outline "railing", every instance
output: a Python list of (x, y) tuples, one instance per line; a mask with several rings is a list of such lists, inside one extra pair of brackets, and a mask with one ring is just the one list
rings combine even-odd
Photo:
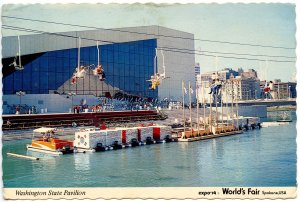
[(74, 122), (78, 125), (76, 126), (80, 126), (85, 125), (83, 126), (93, 125), (93, 121), (88, 119), (81, 119), (77, 120), (71, 119), (73, 120), (64, 120), (50, 121), (46, 121), (28, 122), (22, 122), (7, 124), (3, 124), (2, 129), (5, 130), (25, 129), (33, 128), (46, 127), (50, 127), (67, 126), (72, 126), (73, 121)]
[[(65, 127), (72, 126), (73, 122), (75, 122), (77, 126), (84, 126), (93, 125), (97, 126), (101, 122), (128, 122), (152, 120), (158, 120), (166, 118), (163, 114), (158, 114), (153, 111), (139, 111), (138, 113), (129, 111), (131, 112), (114, 112), (108, 113), (110, 112), (98, 113), (84, 113), (79, 115), (69, 114), (63, 114), (65, 115), (57, 114), (53, 114), (37, 116), (24, 116), (20, 115), (20, 116), (3, 117), (3, 127), (2, 125), (3, 130), (11, 130), (26, 129), (42, 127)], [(8, 120), (10, 120), (10, 124), (7, 124)]]

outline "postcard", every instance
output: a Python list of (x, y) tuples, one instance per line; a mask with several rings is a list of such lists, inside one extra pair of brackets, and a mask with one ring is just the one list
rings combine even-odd
[(2, 31), (2, 166), (3, 198), (12, 200), (83, 199), (296, 199), (297, 189), (296, 97), (296, 3), (252, 3), (248, 4), (234, 3), (165, 3), (149, 2), (145, 3), (101, 3), (3, 4), (1, 8)]

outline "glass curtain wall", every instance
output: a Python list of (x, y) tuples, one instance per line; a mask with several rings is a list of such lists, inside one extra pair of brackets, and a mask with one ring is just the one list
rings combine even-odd
[[(109, 44), (100, 46), (100, 63), (103, 67), (106, 74), (106, 78), (105, 82), (110, 85), (113, 91), (117, 89), (127, 94), (144, 97), (157, 98), (157, 90), (153, 91), (149, 89), (149, 80), (154, 71), (154, 63), (155, 49), (157, 45), (156, 39), (145, 40), (130, 42)], [(63, 91), (67, 93), (71, 91), (71, 78), (77, 66), (78, 54), (78, 48), (46, 52), (45, 53), (24, 65), (24, 70), (14, 72), (3, 79), (3, 94), (14, 94), (18, 91), (24, 91), (28, 94), (44, 94), (53, 93), (69, 79), (68, 85), (64, 85)], [(80, 50), (81, 53), (80, 60), (81, 65), (97, 65), (98, 52), (95, 45), (90, 47), (82, 47)], [(92, 80), (99, 79), (93, 75), (89, 74), (84, 78), (89, 81), (84, 83), (84, 88), (75, 92), (77, 94), (96, 94), (93, 92), (101, 90), (101, 86), (91, 85)], [(22, 56), (22, 59), (27, 56)]]

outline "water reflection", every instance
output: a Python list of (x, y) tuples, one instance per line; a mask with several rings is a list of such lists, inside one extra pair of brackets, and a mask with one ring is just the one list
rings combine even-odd
[(91, 165), (90, 167), (91, 162), (90, 161), (91, 153), (89, 152), (85, 153), (82, 153), (74, 154), (74, 166), (75, 170), (80, 171), (86, 171), (90, 170)]

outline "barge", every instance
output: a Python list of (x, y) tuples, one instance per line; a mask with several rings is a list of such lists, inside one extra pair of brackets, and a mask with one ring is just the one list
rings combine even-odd
[(103, 151), (107, 150), (116, 149), (139, 146), (141, 145), (158, 143), (167, 142), (172, 142), (171, 134), (167, 126), (157, 125), (150, 125), (146, 126), (130, 127), (127, 128), (123, 127), (103, 129), (93, 128), (82, 128), (78, 130), (75, 134), (74, 146), (78, 152), (88, 151), (89, 152)]

